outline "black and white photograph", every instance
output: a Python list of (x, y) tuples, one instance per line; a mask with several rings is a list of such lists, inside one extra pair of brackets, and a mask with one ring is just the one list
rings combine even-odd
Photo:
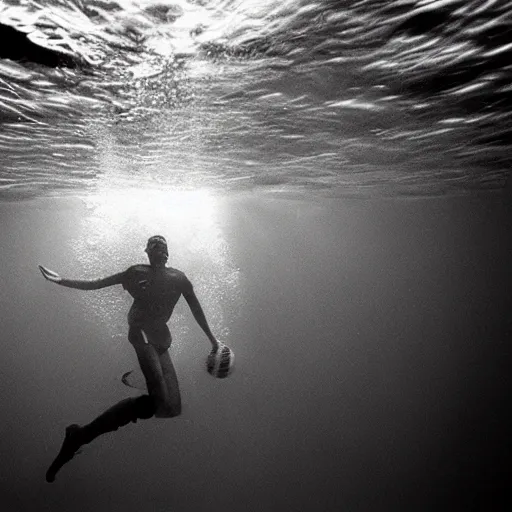
[(0, 388), (0, 511), (9, 512), (504, 512), (512, 510), (511, 478), (512, 208), (512, 2), (508, 0), (0, 0)]

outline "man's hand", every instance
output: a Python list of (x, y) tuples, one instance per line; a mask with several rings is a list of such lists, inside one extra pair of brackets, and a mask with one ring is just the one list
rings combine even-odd
[(210, 341), (212, 345), (212, 352), (210, 353), (214, 354), (218, 351), (222, 344), (214, 338), (211, 338)]
[(38, 267), (45, 279), (58, 284), (62, 281), (62, 279), (57, 273), (46, 268), (40, 265), (38, 265)]
[(212, 345), (212, 349), (207, 358), (207, 366), (212, 369), (215, 365), (215, 357), (217, 353), (223, 346), (223, 344), (215, 339), (210, 339), (210, 341)]

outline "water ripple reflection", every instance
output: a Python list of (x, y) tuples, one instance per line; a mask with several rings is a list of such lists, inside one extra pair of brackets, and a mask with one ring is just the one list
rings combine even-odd
[(330, 194), (404, 193), (408, 194), (459, 193), (478, 188), (501, 188), (510, 169), (511, 97), (510, 43), (506, 35), (512, 11), (510, 2), (444, 1), (440, 2), (371, 0), (347, 2), (342, 10), (336, 1), (276, 0), (162, 2), (53, 0), (43, 7), (35, 2), (12, 0), (0, 8), (0, 27), (14, 29), (42, 48), (68, 56), (73, 65), (52, 67), (35, 62), (0, 58), (0, 196), (5, 199), (94, 190), (106, 175), (114, 187), (196, 188), (206, 186), (221, 190), (257, 187), (281, 192), (312, 190)]

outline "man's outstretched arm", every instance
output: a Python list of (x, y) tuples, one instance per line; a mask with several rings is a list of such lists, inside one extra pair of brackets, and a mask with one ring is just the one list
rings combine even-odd
[(84, 290), (95, 290), (122, 283), (124, 272), (112, 275), (101, 279), (93, 280), (75, 280), (65, 279), (61, 277), (57, 273), (39, 265), (39, 268), (44, 277), (49, 281), (53, 282), (62, 286)]
[(188, 281), (182, 293), (190, 308), (196, 321), (205, 333), (211, 343), (213, 348), (216, 349), (218, 348), (218, 342), (215, 337), (212, 333), (209, 326), (202, 308), (196, 296), (191, 283)]

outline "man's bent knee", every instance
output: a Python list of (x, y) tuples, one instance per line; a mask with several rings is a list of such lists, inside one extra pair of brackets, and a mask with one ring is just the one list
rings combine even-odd
[(177, 416), (181, 415), (182, 410), (181, 403), (180, 404), (174, 405), (172, 408), (172, 412), (173, 416)]
[(155, 417), (160, 418), (170, 418), (175, 417), (180, 415), (182, 410), (181, 407), (181, 403), (177, 404), (172, 404), (164, 403), (156, 407)]
[(136, 415), (138, 419), (148, 419), (155, 415), (157, 408), (154, 399), (148, 395), (142, 395), (134, 400), (136, 411)]

